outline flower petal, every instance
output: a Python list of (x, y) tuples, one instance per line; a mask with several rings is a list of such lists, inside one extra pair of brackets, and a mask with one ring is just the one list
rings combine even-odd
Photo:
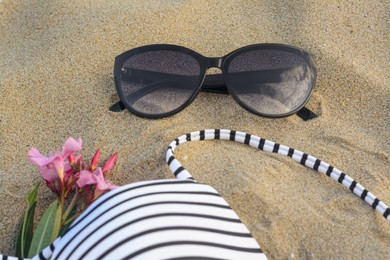
[(50, 168), (46, 166), (42, 166), (44, 167), (39, 167), (38, 170), (40, 173), (43, 179), (47, 182), (51, 184), (54, 183), (52, 182), (58, 178), (58, 175), (55, 169), (54, 168)]
[(77, 185), (81, 188), (87, 185), (95, 184), (97, 183), (96, 178), (91, 172), (86, 170), (82, 170), (79, 175), (79, 178), (77, 182)]
[(39, 166), (43, 166), (47, 164), (50, 161), (48, 157), (42, 155), (37, 149), (33, 148), (32, 147), (28, 153), (28, 161), (29, 159), (30, 163), (35, 164)]
[(104, 175), (101, 168), (99, 166), (94, 172), (94, 174), (96, 178), (97, 183), (96, 184), (96, 193), (100, 194), (109, 189), (110, 187), (110, 183), (104, 179)]
[(67, 157), (69, 154), (80, 151), (82, 148), (82, 139), (80, 138), (78, 138), (77, 142), (74, 138), (70, 137), (66, 140), (66, 141), (63, 146), (62, 157)]

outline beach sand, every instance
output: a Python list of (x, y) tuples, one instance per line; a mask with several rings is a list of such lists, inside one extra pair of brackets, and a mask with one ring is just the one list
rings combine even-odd
[[(27, 152), (32, 146), (44, 153), (59, 149), (68, 136), (82, 137), (85, 157), (90, 158), (99, 147), (105, 160), (115, 151), (120, 154), (111, 179), (117, 185), (143, 180), (173, 178), (165, 162), (165, 151), (171, 141), (184, 133), (209, 128), (224, 128), (244, 131), (309, 153), (335, 166), (359, 182), (389, 206), (390, 198), (390, 1), (214, 1), (210, 0), (124, 1), (73, 1), (1, 0), (0, 8), (0, 253), (13, 255), (18, 226), (24, 212), (26, 195), (40, 179), (37, 169), (27, 162)], [(223, 141), (185, 143), (177, 149), (176, 155), (197, 180), (214, 186), (237, 212), (270, 259), (316, 258), (359, 259), (387, 259), (390, 255), (390, 225), (384, 218), (346, 188), (323, 175), (296, 163), (289, 158), (259, 151), (246, 145)], [(110, 105), (118, 101), (113, 80), (113, 66), (115, 56), (131, 48), (152, 43), (168, 43), (186, 46), (210, 57), (220, 56), (245, 45), (263, 42), (283, 43), (303, 48), (315, 55), (318, 68), (318, 75), (316, 88), (307, 106), (320, 115), (317, 119), (306, 122), (296, 116), (280, 119), (262, 118), (245, 111), (228, 95), (201, 93), (187, 109), (169, 118), (154, 120), (140, 118), (126, 111), (120, 113), (108, 112)], [(41, 214), (53, 198), (47, 188), (41, 185), (37, 213)]]

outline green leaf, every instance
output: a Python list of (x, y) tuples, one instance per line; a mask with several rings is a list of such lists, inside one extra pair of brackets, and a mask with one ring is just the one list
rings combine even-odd
[(18, 237), (16, 243), (16, 250), (15, 254), (17, 257), (26, 258), (29, 251), (30, 246), (33, 234), (33, 223), (36, 204), (37, 195), (39, 186), (40, 186), (40, 181), (35, 187), (29, 194), (26, 200), (27, 202), (27, 208), (25, 214), (21, 223), (19, 229)]
[(61, 224), (62, 214), (62, 210), (60, 206), (57, 206), (57, 208), (54, 223), (52, 232), (50, 240), (50, 244), (51, 243), (59, 236), (60, 232)]
[(30, 248), (28, 256), (30, 258), (38, 254), (52, 242), (57, 238), (60, 227), (60, 221), (57, 220), (61, 218), (61, 208), (59, 205), (58, 199), (51, 204), (42, 217), (34, 234)]

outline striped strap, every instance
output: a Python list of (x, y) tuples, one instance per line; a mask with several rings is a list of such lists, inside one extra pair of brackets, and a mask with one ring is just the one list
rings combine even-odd
[(264, 151), (281, 154), (290, 157), (297, 162), (303, 165), (320, 172), (339, 182), (346, 187), (376, 210), (387, 219), (390, 224), (390, 211), (389, 207), (361, 185), (350, 177), (338, 169), (312, 156), (295, 149), (267, 140), (257, 136), (248, 134), (244, 132), (222, 129), (208, 129), (189, 133), (181, 136), (174, 140), (169, 146), (166, 153), (166, 160), (173, 174), (179, 179), (193, 179), (192, 175), (188, 172), (174, 156), (174, 151), (177, 146), (188, 141), (194, 141), (218, 139), (223, 140), (229, 140), (247, 144)]

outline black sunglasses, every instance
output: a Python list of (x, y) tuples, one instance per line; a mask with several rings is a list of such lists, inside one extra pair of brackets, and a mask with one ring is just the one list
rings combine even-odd
[[(216, 93), (229, 94), (245, 109), (257, 115), (268, 117), (285, 117), (297, 113), (302, 119), (307, 120), (317, 117), (315, 113), (304, 107), (313, 91), (316, 79), (317, 69), (312, 55), (301, 49), (286, 45), (278, 44), (257, 44), (240, 48), (223, 57), (209, 58), (187, 48), (174, 45), (159, 44), (139, 47), (123, 53), (115, 58), (114, 73), (116, 90), (121, 101), (110, 107), (111, 111), (118, 112), (127, 109), (138, 116), (150, 118), (159, 118), (172, 115), (180, 111), (190, 104), (200, 91)], [(206, 75), (207, 69), (215, 67), (222, 69), (222, 74), (216, 74)]]

